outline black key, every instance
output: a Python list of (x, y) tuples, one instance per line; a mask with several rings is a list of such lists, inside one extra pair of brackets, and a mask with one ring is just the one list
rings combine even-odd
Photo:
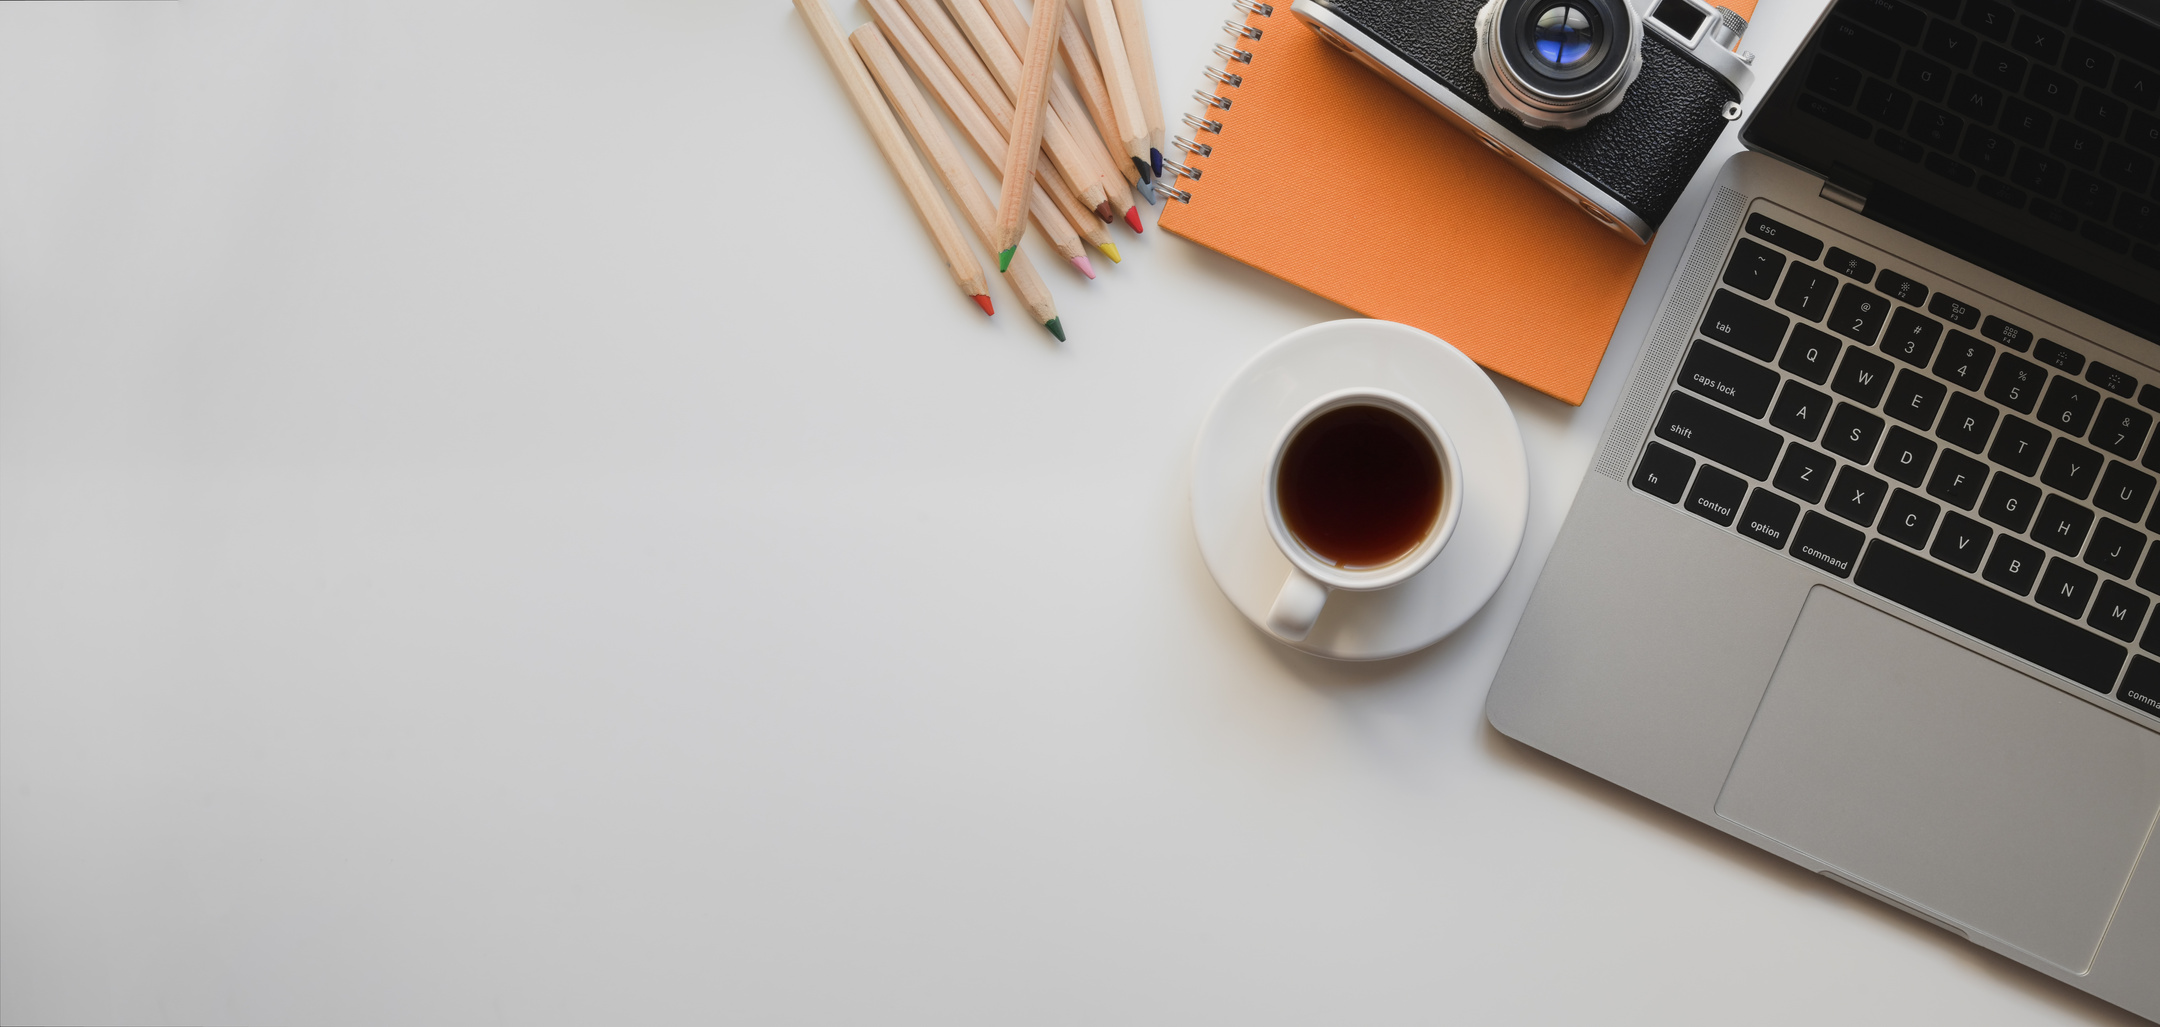
[[(2012, 182), (2043, 197), (2052, 198), (2059, 193), (2068, 170), (2063, 161), (2036, 150), (2025, 149), (2020, 151), (2014, 163), (2010, 178)], [(2035, 206), (2033, 210), (2037, 214), (2049, 208)]]
[(2081, 500), (2087, 497), (2098, 478), (2104, 459), (2099, 453), (2066, 439), (2058, 439), (2055, 443), (2040, 477), (2043, 484)]
[(1787, 381), (1781, 390), (1771, 412), (1770, 423), (1775, 427), (1809, 441), (1814, 441), (1831, 409), (1831, 397), (1795, 381)]
[(2080, 354), (2049, 339), (2044, 338), (2040, 339), (2034, 356), (2038, 362), (2073, 375), (2078, 373), (2085, 367), (2085, 358)]
[(2036, 365), (2017, 357), (2005, 355), (1996, 362), (1996, 368), (1985, 391), (1987, 397), (2022, 414), (2031, 412), (2040, 395), (2040, 387), (2047, 373)]
[(2160, 50), (2160, 27), (2140, 16), (2132, 16), (2125, 8), (2103, 3), (2084, 4), (2076, 23), (2080, 34), (2099, 41), (2121, 52), (2148, 53)]
[(1729, 526), (1733, 521), (1747, 489), (1746, 480), (1706, 464), (1699, 470), (1682, 506), (1686, 509), (1722, 526)]
[(2086, 536), (2094, 521), (2093, 512), (2061, 496), (2049, 495), (2044, 501), (2031, 533), (2036, 541), (2067, 555), (2076, 555), (2082, 547)]
[(2156, 482), (2153, 476), (2140, 472), (2121, 462), (2111, 462), (2099, 482), (2093, 501), (2101, 510), (2133, 523), (2140, 519), (2153, 493)]
[(1975, 453), (1980, 452), (1999, 415), (1993, 407), (1962, 393), (1955, 393), (1950, 398), (1943, 418), (1934, 434), (1946, 441)]
[(2033, 475), (2040, 465), (2050, 438), (2046, 431), (2030, 423), (2014, 417), (2004, 417), (1988, 454), (1990, 460), (2025, 475)]
[(1919, 163), (1929, 156), (1919, 143), (1897, 134), (1889, 128), (1876, 130), (1874, 141), (1878, 146), (1914, 163)]
[(1994, 353), (1993, 347), (1965, 333), (1953, 331), (1948, 334), (1948, 341), (1934, 366), (1934, 373), (1964, 388), (1978, 390), (1984, 382), (1985, 372), (1991, 361)]
[(2126, 460), (2136, 459), (2153, 421), (2152, 415), (2115, 399), (2108, 399), (2102, 405), (2091, 436), (2091, 441), (2102, 449)]
[(2105, 139), (2097, 132), (2067, 121), (2059, 121), (2049, 147), (2049, 152), (2075, 166), (2089, 170), (2096, 169), (2105, 145)]
[[(2064, 37), (2060, 29), (2028, 17), (2020, 17), (2010, 42), (2013, 49), (2037, 60), (2039, 64), (2054, 65)], [(2067, 76), (2057, 73), (2046, 67), (2034, 67), (2031, 79), (2038, 79), (2043, 71), (2069, 91), (2074, 92), (2076, 83)], [(2028, 96), (2032, 92), (2029, 79)]]
[(1918, 306), (1924, 302), (1930, 290), (1912, 279), (1885, 268), (1877, 278), (1876, 287), (1879, 291), (1903, 303)]
[(1832, 520), (1819, 512), (1808, 511), (1803, 517), (1790, 551), (1801, 559), (1841, 578), (1850, 576), (1854, 564), (1860, 555), (1865, 536), (1862, 532)]
[(1953, 451), (1944, 451), (1927, 486), (1928, 493), (1961, 509), (1971, 509), (1978, 498), (1988, 474), (1988, 467), (1983, 463)]
[(2129, 109), (2125, 100), (2089, 86), (2081, 92), (2075, 105), (2074, 116), (2080, 121), (2096, 129), (2102, 134), (2111, 136), (2119, 134)]
[(1632, 481), (1635, 487), (1669, 503), (1677, 503), (1681, 499), (1695, 464), (1694, 459), (1652, 440), (1647, 446)]
[(1855, 580), (1863, 588), (2081, 684), (2104, 691), (2110, 689), (2128, 654), (2126, 648), (2078, 625), (2061, 621), (2009, 596), (1892, 545), (1879, 542), (1871, 546)]
[(2087, 623), (2105, 633), (2127, 642), (2134, 639), (2150, 605), (2150, 599), (2110, 580), (2101, 584)]
[(1819, 239), (1758, 213), (1752, 213), (1747, 220), (1743, 229), (1747, 234), (1781, 247), (1810, 260), (1817, 258), (1823, 252), (1823, 244)]
[(1998, 176), (2008, 176), (2016, 148), (2014, 143), (2008, 138), (1975, 126), (1966, 133), (1965, 141), (1960, 150), (1960, 155), (1990, 174)]
[(2119, 144), (2109, 143), (2101, 161), (2101, 175), (2112, 182), (2134, 192), (2143, 192), (2151, 180), (2154, 164), (2152, 159)]
[(1820, 321), (1829, 308), (1838, 283), (1830, 273), (1812, 266), (1794, 262), (1786, 275), (1775, 301), (1777, 305), (1811, 321)]
[(1978, 510), (1982, 517), (2013, 532), (2023, 533), (2030, 524), (2041, 496), (2041, 489), (2011, 475), (1997, 472), (1990, 482)]
[(1871, 524), (1887, 493), (1888, 483), (1855, 467), (1848, 466), (1840, 470), (1824, 503), (1825, 508), (1836, 515), (1865, 527)]
[(2068, 174), (2062, 202), (2071, 209), (2086, 216), (2105, 220), (2114, 207), (2116, 191), (2113, 187), (2084, 172), (2073, 171)]
[(2073, 619), (2082, 617), (2098, 583), (2098, 576), (2090, 571), (2058, 558), (2049, 561), (2034, 597), (2040, 604)]
[(2007, 5), (1991, 0), (1970, 0), (1960, 23), (1994, 40), (2005, 41), (2009, 39), (2014, 24), (2015, 14)]
[(2112, 88), (2116, 93), (2138, 106), (2151, 109), (2160, 98), (2160, 76), (2151, 69), (2125, 60), (2119, 65)]
[[(2052, 131), (2053, 118), (2035, 106), (2016, 99), (2007, 99), (1998, 126), (2006, 135), (2031, 146), (2044, 146)], [(2013, 182), (2017, 178), (2013, 172)]]
[(1832, 372), (1835, 359), (1843, 344), (1834, 337), (1805, 324), (1794, 327), (1777, 365), (1785, 370), (1817, 384), (1825, 383)]
[(1871, 262), (1833, 246), (1824, 261), (1831, 270), (1846, 277), (1855, 279), (1862, 282), (1870, 281), (1875, 275), (1875, 265)]
[(2015, 6), (2038, 15), (2058, 24), (2069, 24), (2071, 14), (2077, 0), (2013, 0)]
[(1740, 520), (1740, 534), (1776, 549), (1782, 549), (1790, 537), (1794, 524), (1800, 513), (1800, 505), (1758, 487), (1749, 500)]
[(2139, 587), (2149, 591), (2160, 592), (2160, 547), (2152, 547), (2141, 571), (2136, 579)]
[(2086, 380), (2107, 391), (2126, 398), (2133, 396), (2137, 389), (2137, 380), (2127, 373), (2100, 362), (2094, 362), (2088, 368), (2085, 375)]
[(1919, 44), (1926, 17), (1921, 10), (1893, 0), (1842, 0), (1837, 4), (1836, 13), (1849, 17), (1908, 45)]
[(1847, 349), (1834, 376), (1831, 387), (1837, 393), (1870, 406), (1878, 403), (1889, 383), (1892, 366), (1888, 360), (1858, 347)]
[(2160, 433), (2155, 433), (2148, 446), (2139, 464), (2149, 470), (2160, 471)]
[(1973, 55), (1978, 44), (1977, 36), (1953, 27), (1948, 21), (1935, 21), (1930, 23), (1923, 37), (1922, 47), (1925, 52), (1954, 67), (1963, 68), (1967, 66)]
[(1983, 575), (1988, 580), (2021, 596), (2030, 592), (2045, 562), (2045, 552), (2009, 535), (2003, 535), (1995, 546)]
[(1888, 502), (1878, 529), (1882, 534), (1916, 550), (1924, 549), (1929, 535), (1941, 511), (1939, 506), (1903, 489), (1894, 490)]
[[(1942, 323), (1927, 317), (1910, 308), (1899, 308), (1894, 312), (1882, 337), (1881, 348), (1883, 352), (1916, 366), (1925, 367), (1932, 356), (1944, 329)], [(1939, 304), (1943, 297), (1938, 295), (1935, 300)]]
[(2132, 146), (2150, 153), (2160, 153), (2160, 120), (2143, 113), (2133, 113), (2123, 139)]
[(1734, 254), (1724, 273), (1723, 280), (1727, 285), (1768, 301), (1787, 258), (1767, 247), (1748, 239), (1744, 238), (1738, 241)]
[(2087, 40), (2072, 38), (2066, 44), (2062, 67), (2076, 77), (2104, 88), (2109, 82), (2114, 68), (2114, 57)]
[(1936, 444), (1902, 427), (1892, 426), (1874, 465), (1875, 469), (1903, 483), (1917, 488), (1921, 486), (1928, 468), (1938, 449)]
[(1912, 370), (1902, 370), (1899, 374), (1883, 408), (1885, 413), (1920, 430), (1927, 430), (1934, 422), (1935, 415), (1942, 405), (1948, 390), (1941, 382)]
[[(1843, 288), (1833, 308), (1829, 324), (1831, 330), (1864, 345), (1873, 344), (1890, 310), (1889, 300), (1856, 284), (1847, 283)], [(1887, 276), (1893, 272), (1884, 271), (1882, 275)]]
[(1975, 177), (1971, 168), (1951, 158), (1938, 153), (1927, 153), (1925, 157), (1925, 166), (1931, 171), (1961, 186), (1970, 187), (1975, 184)]
[(1686, 393), (1675, 393), (1670, 396), (1655, 429), (1657, 437), (1703, 457), (1726, 465), (1759, 480), (1768, 478), (1782, 442), (1780, 436), (1769, 429), (1726, 412)]
[(1679, 373), (1679, 385), (1754, 417), (1761, 417), (1768, 409), (1780, 379), (1775, 371), (1707, 341), (1697, 340), (1691, 347)]
[(1832, 458), (1798, 443), (1789, 443), (1772, 484), (1780, 490), (1810, 503), (1818, 502), (1824, 493), (1836, 464)]
[(1983, 176), (1977, 186), (1979, 191), (1990, 198), (2014, 208), (2022, 209), (2026, 201), (2026, 194), (2021, 190), (1992, 178)]
[(1947, 152), (1954, 151), (1963, 127), (1962, 119), (1932, 104), (1922, 103), (1917, 106), (1908, 128), (1908, 133), (1914, 138), (1932, 148)]
[(2032, 344), (2033, 338), (2032, 333), (2021, 327), (2009, 323), (1995, 316), (1988, 316), (1984, 320), (1980, 333), (1981, 337), (2020, 352), (2028, 350)]
[(1945, 96), (1951, 81), (1952, 69), (1938, 61), (1917, 51), (1907, 51), (1896, 74), (1896, 80), (1899, 85), (1929, 100), (1940, 102)]
[(1992, 44), (1982, 44), (1973, 73), (1982, 81), (2004, 90), (2018, 91), (2022, 86), (2028, 64), (2026, 59)]
[(2131, 669), (2125, 674), (2123, 683), (2117, 697), (2120, 701), (2147, 714), (2160, 717), (2160, 664), (2136, 655), (2131, 661)]
[(2050, 384), (2039, 408), (2039, 420), (2050, 428), (2074, 436), (2082, 436), (2091, 423), (2099, 402), (2099, 392), (2065, 376), (2057, 376)]
[(1850, 105), (1856, 98), (1863, 77), (1859, 71), (1826, 55), (1818, 55), (1814, 60), (1807, 79), (1807, 87), (1841, 104)]
[(2003, 98), (2001, 89), (1968, 75), (1960, 74), (1954, 80), (1946, 101), (1952, 111), (1981, 125), (1991, 125), (1999, 112)]
[(2125, 198), (2118, 208), (2114, 224), (2118, 228), (2148, 242), (2160, 242), (2160, 203), (2145, 197), (2131, 196)]
[(2135, 572), (2146, 543), (2145, 535), (2110, 518), (2101, 518), (2093, 529), (2091, 540), (2086, 548), (2084, 562), (2118, 578), (2128, 579)]
[(1942, 529), (1936, 534), (1934, 544), (1928, 552), (1937, 559), (1968, 572), (1978, 571), (1993, 533), (1992, 529), (1976, 521), (1953, 512), (1944, 517)]
[(1702, 334), (1764, 361), (1772, 360), (1791, 320), (1769, 308), (1752, 302), (1732, 292), (1720, 289), (1712, 301), (1699, 330)]
[(1913, 102), (1911, 95), (1876, 79), (1869, 79), (1863, 84), (1856, 107), (1860, 112), (1894, 130), (1901, 129), (1909, 116)]
[(2149, 409), (2160, 410), (2160, 388), (2153, 385), (2145, 385), (2140, 388), (2138, 395), (2138, 404)]
[(2028, 205), (2028, 212), (2040, 219), (2065, 232), (2074, 232), (2080, 223), (2076, 214), (2035, 197)]
[(1840, 403), (1832, 414), (1821, 444), (1833, 453), (1856, 463), (1867, 464), (1885, 427), (1882, 419), (1848, 403)]
[(1952, 298), (1945, 294), (1937, 294), (1929, 303), (1928, 308), (1931, 313), (1967, 329), (1977, 329), (1982, 321), (1980, 313), (1965, 302)]

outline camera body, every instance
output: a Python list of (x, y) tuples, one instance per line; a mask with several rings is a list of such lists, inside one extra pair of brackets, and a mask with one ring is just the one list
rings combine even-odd
[(1696, 0), (1657, 0), (1646, 15), (1622, 0), (1294, 0), (1291, 10), (1318, 33), (1573, 202), (1602, 224), (1638, 242), (1648, 243), (1727, 123), (1740, 117), (1740, 101), (1752, 83), (1751, 56), (1733, 52), (1746, 23), (1731, 11)]

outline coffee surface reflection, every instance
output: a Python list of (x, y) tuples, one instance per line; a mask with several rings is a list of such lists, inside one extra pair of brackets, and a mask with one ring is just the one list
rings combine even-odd
[(1301, 428), (1284, 450), (1277, 478), (1277, 498), (1284, 526), (1318, 559), (1344, 569), (1379, 567), (1408, 555), (1433, 530), (1443, 505), (1442, 465), (1430, 439), (1416, 424), (1394, 410), (1354, 404), (1323, 413)]

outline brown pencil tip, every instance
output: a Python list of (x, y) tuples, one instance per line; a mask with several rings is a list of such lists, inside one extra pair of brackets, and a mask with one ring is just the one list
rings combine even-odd
[(1116, 210), (1109, 201), (1105, 200), (1094, 208), (1095, 214), (1106, 224), (1113, 223), (1116, 219)]

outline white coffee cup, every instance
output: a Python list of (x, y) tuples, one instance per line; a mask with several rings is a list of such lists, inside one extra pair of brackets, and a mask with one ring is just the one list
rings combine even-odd
[[(1297, 642), (1308, 635), (1324, 607), (1331, 590), (1374, 591), (1401, 584), (1428, 566), (1450, 539), (1460, 515), (1464, 485), (1459, 457), (1448, 435), (1429, 414), (1411, 400), (1396, 393), (1376, 388), (1347, 388), (1330, 393), (1313, 401), (1292, 417), (1275, 442), (1264, 485), (1263, 507), (1269, 533), (1292, 567), (1265, 620), (1269, 631), (1284, 639)], [(1342, 567), (1316, 554), (1287, 525), (1282, 514), (1278, 485), (1284, 457), (1299, 433), (1321, 416), (1348, 407), (1375, 407), (1399, 414), (1423, 433), (1437, 458), (1440, 471), (1440, 502), (1436, 517), (1425, 536), (1403, 554), (1381, 565)]]

